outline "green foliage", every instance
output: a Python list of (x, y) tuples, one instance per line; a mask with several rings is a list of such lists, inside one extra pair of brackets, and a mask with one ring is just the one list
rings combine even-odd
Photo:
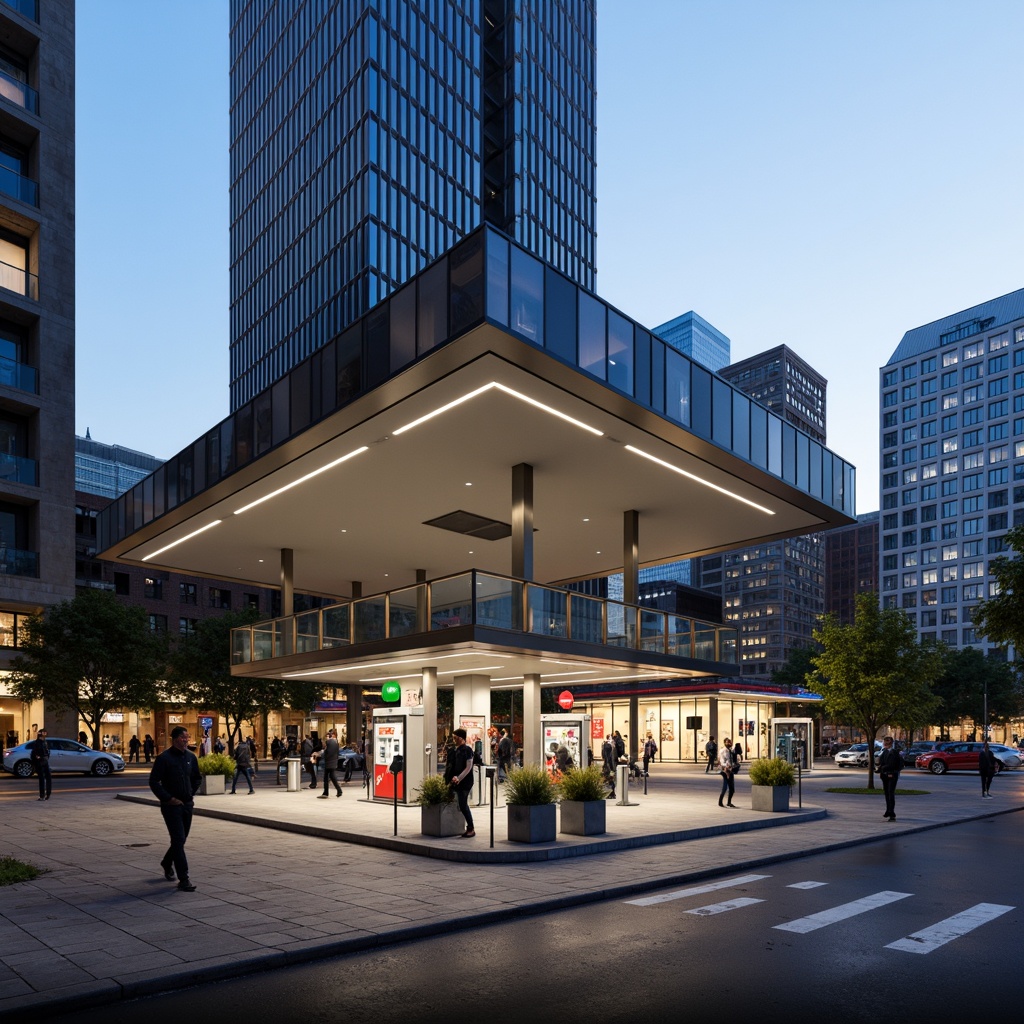
[(151, 708), (162, 698), (158, 682), (164, 674), (166, 659), (166, 639), (150, 631), (147, 614), (142, 607), (124, 605), (110, 591), (86, 590), (71, 599), (50, 607), (44, 615), (30, 617), (25, 624), (20, 655), (12, 661), (11, 694), (27, 703), (41, 698), (50, 710), (73, 713), (83, 720), (93, 735), (93, 748), (98, 750), (102, 718), (109, 710)]
[(45, 872), (41, 869), (8, 855), (0, 856), (0, 886), (12, 885), (17, 883), (34, 879)]
[(1014, 556), (1001, 556), (990, 561), (988, 569), (989, 579), (997, 584), (998, 592), (996, 596), (983, 601), (974, 608), (972, 618), (977, 636), (986, 638), (992, 643), (1007, 646), (1012, 644), (1018, 652), (1024, 651), (1024, 560), (1019, 556), (1024, 549), (1024, 525), (1019, 525), (1009, 529), (1003, 540)]
[(817, 692), (818, 679), (813, 660), (820, 651), (819, 647), (801, 646), (790, 649), (785, 662), (771, 673), (771, 682), (775, 685), (786, 687), (792, 693), (809, 686)]
[(236, 767), (236, 762), (226, 754), (212, 753), (198, 758), (198, 765), (201, 774), (205, 776), (223, 775), (227, 779), (233, 779)]
[(932, 714), (939, 703), (930, 687), (941, 670), (941, 655), (935, 647), (918, 643), (915, 627), (903, 612), (895, 608), (879, 609), (877, 593), (857, 594), (854, 625), (842, 625), (834, 615), (826, 616), (820, 629), (814, 631), (814, 639), (822, 645), (822, 651), (811, 660), (817, 675), (807, 681), (823, 695), (826, 710), (830, 715), (847, 719), (864, 731), (869, 750), (868, 787), (874, 788), (874, 743), (880, 728), (889, 723), (921, 719)]
[(796, 772), (794, 766), (782, 757), (756, 759), (750, 762), (748, 772), (751, 784), (761, 786), (781, 786), (792, 787), (796, 781)]
[(989, 722), (1006, 723), (1021, 716), (1021, 687), (1010, 666), (1004, 661), (987, 657), (977, 648), (970, 647), (961, 649), (942, 649), (942, 668), (933, 688), (941, 702), (935, 719), (946, 735), (950, 724), (968, 718), (979, 724), (983, 722), (985, 711), (985, 695), (987, 689)]
[(558, 785), (558, 792), (562, 800), (577, 801), (591, 801), (604, 800), (607, 795), (607, 788), (605, 784), (601, 769), (598, 765), (592, 764), (584, 768), (574, 767), (569, 769), (561, 775)]
[(429, 806), (445, 804), (454, 802), (456, 797), (454, 788), (439, 774), (425, 776), (420, 787), (415, 790), (416, 796), (416, 803)]
[(514, 769), (508, 774), (505, 785), (506, 804), (514, 805), (546, 805), (556, 801), (556, 789), (551, 778), (545, 768), (533, 765), (525, 765), (519, 768)]

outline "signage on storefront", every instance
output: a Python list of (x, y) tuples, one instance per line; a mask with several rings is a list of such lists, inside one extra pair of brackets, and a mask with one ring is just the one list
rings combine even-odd
[(381, 697), (384, 702), (389, 703), (398, 703), (401, 699), (401, 689), (400, 684), (396, 681), (392, 680), (384, 683), (381, 690)]
[(122, 712), (107, 712), (102, 715), (101, 721), (105, 723), (123, 723), (125, 720), (125, 714)]
[(574, 698), (571, 692), (567, 690), (563, 690), (557, 697), (557, 703), (562, 709), (567, 711), (572, 709), (574, 705)]
[(603, 739), (605, 734), (604, 729), (604, 718), (593, 718), (591, 726), (591, 739)]
[(172, 725), (182, 724), (182, 715), (178, 714), (168, 714), (168, 723)]

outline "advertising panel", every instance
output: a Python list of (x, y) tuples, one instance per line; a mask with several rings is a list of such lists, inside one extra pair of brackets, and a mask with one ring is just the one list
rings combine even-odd
[(405, 801), (405, 771), (394, 775), (387, 770), (396, 755), (405, 754), (405, 717), (374, 718), (372, 738), (373, 772), (374, 798), (394, 799), (396, 791), (399, 801)]

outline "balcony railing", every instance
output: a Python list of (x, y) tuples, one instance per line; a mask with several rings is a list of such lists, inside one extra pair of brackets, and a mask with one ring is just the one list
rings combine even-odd
[(0, 356), (0, 385), (15, 388), (29, 393), (38, 394), (38, 373), (36, 368), (9, 358)]
[(232, 633), (232, 663), (237, 665), (326, 649), (442, 631), (458, 626), (471, 625), (702, 660), (737, 664), (737, 630), (680, 615), (585, 595), (573, 591), (472, 570), (376, 595), (234, 629)]
[(38, 300), (38, 277), (24, 269), (13, 266), (4, 262), (0, 261), (0, 286), (34, 300)]
[(34, 486), (38, 485), (38, 462), (33, 459), (12, 455), (0, 454), (0, 481), (13, 482)]
[(37, 22), (39, 21), (38, 8), (38, 0), (1, 0), (5, 5), (21, 14), (30, 20)]
[(0, 191), (32, 206), (38, 206), (38, 183), (31, 179), (9, 168), (0, 167)]
[(38, 552), (14, 549), (0, 545), (0, 575), (20, 576), (38, 578), (39, 574), (38, 566), (39, 558)]
[(37, 91), (18, 79), (0, 69), (0, 97), (5, 99), (21, 107), (31, 113), (38, 114), (38, 104), (39, 96)]

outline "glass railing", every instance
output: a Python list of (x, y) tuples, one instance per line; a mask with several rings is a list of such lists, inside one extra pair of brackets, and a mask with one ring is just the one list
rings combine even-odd
[(232, 664), (244, 664), (288, 655), (471, 626), (561, 638), (575, 642), (625, 648), (711, 662), (737, 663), (737, 630), (662, 611), (604, 599), (490, 573), (471, 570), (460, 574), (232, 630)]
[(38, 91), (0, 69), (0, 96), (34, 114), (38, 114)]
[(4, 262), (0, 261), (0, 287), (25, 296), (34, 300), (38, 300), (38, 277), (22, 268), (15, 267)]
[(0, 385), (7, 386), (38, 395), (38, 373), (36, 368), (6, 357), (0, 357)]
[(0, 480), (7, 482), (14, 482), (34, 486), (38, 485), (38, 461), (31, 459), (12, 455), (0, 454)]
[(0, 167), (0, 191), (32, 206), (38, 206), (38, 183), (31, 179), (9, 168)]
[(0, 0), (6, 6), (16, 11), (28, 19), (38, 23), (39, 19), (38, 12), (38, 0)]
[(39, 557), (38, 552), (13, 549), (0, 544), (0, 575), (6, 575), (38, 578), (39, 574), (38, 565)]

